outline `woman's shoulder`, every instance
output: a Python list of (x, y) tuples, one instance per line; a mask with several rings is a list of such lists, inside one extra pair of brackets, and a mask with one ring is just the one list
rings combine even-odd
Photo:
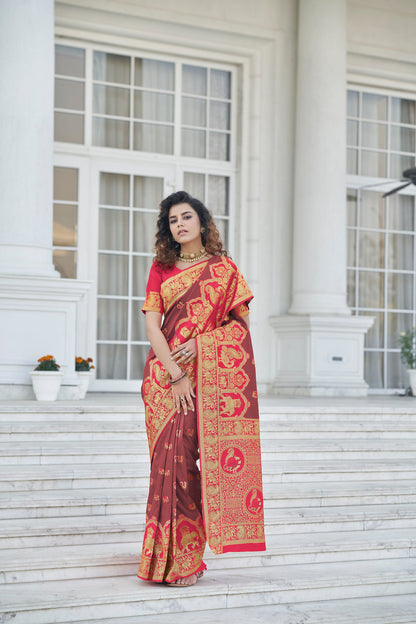
[(226, 266), (236, 271), (238, 271), (238, 268), (234, 261), (233, 261), (231, 257), (223, 255), (224, 256), (219, 256)]

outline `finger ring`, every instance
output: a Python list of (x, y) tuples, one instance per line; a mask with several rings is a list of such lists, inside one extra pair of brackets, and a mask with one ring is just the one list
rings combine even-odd
[(183, 349), (181, 353), (184, 355), (187, 355), (188, 354), (186, 350), (187, 349)]
[(180, 400), (183, 401), (185, 400), (185, 397), (184, 396), (180, 396)]

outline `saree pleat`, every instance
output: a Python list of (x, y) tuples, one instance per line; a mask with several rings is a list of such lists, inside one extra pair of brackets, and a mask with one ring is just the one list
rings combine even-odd
[[(217, 553), (238, 550), (264, 550), (264, 524), (257, 397), (254, 362), (250, 337), (246, 323), (233, 311), (252, 298), (250, 291), (233, 263), (228, 258), (214, 257), (162, 282), (161, 293), (165, 316), (162, 329), (171, 350), (193, 337), (197, 340), (197, 359), (186, 366), (188, 376), (196, 391), (195, 411), (175, 413), (168, 373), (151, 349), (145, 366), (142, 389), (151, 462), (150, 485), (142, 553), (138, 577), (158, 582), (170, 582), (206, 569), (202, 559), (207, 538), (211, 549)], [(201, 448), (201, 474), (197, 464), (199, 452)]]

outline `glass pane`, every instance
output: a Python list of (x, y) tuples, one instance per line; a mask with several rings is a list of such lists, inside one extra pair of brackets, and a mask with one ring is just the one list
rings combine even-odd
[(350, 226), (357, 226), (357, 192), (351, 189), (347, 189), (347, 224)]
[(355, 294), (356, 272), (351, 270), (347, 270), (347, 305), (350, 307), (356, 307)]
[(415, 165), (415, 161), (414, 157), (394, 154), (390, 154), (390, 176), (398, 179), (402, 178), (403, 171)]
[(227, 134), (215, 132), (209, 132), (209, 158), (217, 160), (229, 160), (229, 135)]
[(358, 241), (359, 247), (359, 266), (362, 268), (384, 268), (385, 234), (381, 232), (365, 231), (359, 231), (358, 235), (359, 239)]
[(169, 126), (138, 123), (134, 123), (134, 149), (140, 151), (144, 151), (168, 154), (173, 154), (173, 127)]
[(360, 311), (359, 314), (361, 316), (370, 316), (374, 318), (374, 323), (365, 336), (365, 348), (384, 348), (384, 313), (376, 312), (364, 312)]
[(76, 110), (84, 110), (84, 83), (79, 81), (60, 79), (55, 79), (55, 107), (60, 108)]
[(228, 220), (225, 220), (217, 218), (216, 220), (215, 218), (215, 223), (219, 232), (221, 240), (222, 241), (225, 248), (227, 249), (228, 245), (228, 236), (229, 224)]
[(364, 351), (364, 375), (365, 381), (369, 384), (370, 388), (384, 388), (384, 360), (382, 352), (372, 351)]
[(384, 308), (384, 275), (382, 272), (372, 271), (358, 271), (359, 287), (359, 298), (358, 305), (363, 308)]
[(414, 270), (414, 260), (413, 256), (414, 236), (411, 234), (400, 234), (390, 233), (388, 241), (388, 268), (398, 270)]
[(126, 379), (127, 373), (127, 345), (117, 345), (97, 344), (97, 379)]
[(395, 194), (389, 197), (388, 202), (389, 228), (395, 230), (409, 231), (413, 232), (415, 227), (414, 210), (414, 197), (411, 196)]
[(54, 140), (62, 142), (82, 144), (84, 141), (84, 115), (80, 114), (74, 114), (58, 112), (55, 112), (54, 117)]
[(130, 194), (129, 189), (129, 176), (124, 174), (102, 173), (100, 175), (100, 204), (129, 207), (130, 203), (129, 198)]
[(228, 215), (229, 209), (229, 178), (224, 176), (209, 175), (208, 178), (208, 202), (207, 200), (208, 207), (214, 215)]
[(406, 100), (399, 98), (391, 97), (391, 121), (402, 123), (414, 125), (416, 124), (415, 109), (415, 102), (412, 100)]
[(394, 388), (398, 389), (407, 388), (409, 385), (409, 381), (405, 365), (401, 362), (399, 353), (387, 353), (387, 386), (390, 388)]
[(352, 230), (348, 229), (347, 232), (347, 263), (348, 267), (356, 267), (356, 230)]
[(155, 243), (155, 239), (157, 215), (152, 213), (142, 212), (134, 212), (133, 217), (133, 250), (136, 252), (141, 252), (152, 253)]
[(128, 302), (124, 300), (98, 299), (97, 304), (97, 336), (98, 340), (127, 340), (127, 336)]
[[(143, 304), (143, 300), (138, 301), (134, 299), (131, 303), (131, 335), (133, 341), (146, 341), (148, 340), (146, 332), (145, 321), (145, 315), (141, 310)], [(150, 347), (146, 347), (146, 351), (148, 351)]]
[(210, 119), (209, 124), (210, 128), (214, 128), (222, 130), (230, 130), (230, 104), (216, 101), (210, 101)]
[(200, 67), (187, 65), (183, 65), (182, 72), (182, 92), (197, 95), (207, 95), (207, 69)]
[(93, 145), (125, 149), (129, 149), (129, 122), (109, 119), (104, 119), (93, 117), (93, 128), (92, 141)]
[(416, 130), (401, 126), (391, 126), (391, 149), (399, 151), (406, 152), (415, 153), (415, 131)]
[(368, 147), (382, 149), (386, 149), (387, 145), (387, 126), (384, 124), (378, 124), (374, 123), (362, 122), (361, 126), (362, 128), (361, 139), (361, 143), (363, 147)]
[(78, 201), (78, 170), (74, 168), (60, 167), (54, 167), (54, 183), (53, 196), (55, 201)]
[(62, 278), (76, 279), (77, 275), (77, 251), (63, 250), (55, 249), (53, 252), (53, 263), (56, 269), (60, 274)]
[(135, 118), (147, 120), (163, 121), (174, 122), (174, 99), (172, 95), (168, 95), (156, 93), (136, 91), (134, 95), (134, 114)]
[(352, 121), (348, 120), (347, 123), (347, 144), (351, 146), (355, 146), (358, 145), (358, 122), (356, 121)]
[(53, 215), (53, 245), (60, 246), (66, 246), (73, 247), (77, 245), (77, 205), (59, 204), (54, 204)]
[(93, 90), (93, 112), (95, 113), (113, 115), (118, 116), (129, 117), (130, 113), (129, 99), (130, 95), (129, 89), (99, 85), (94, 85)]
[(362, 93), (362, 117), (365, 118), (379, 120), (387, 120), (387, 96), (367, 93)]
[(347, 93), (347, 115), (351, 117), (358, 117), (358, 110), (359, 96), (358, 92), (349, 90)]
[(153, 256), (135, 256), (132, 258), (133, 278), (133, 296), (135, 297), (139, 296), (143, 297), (145, 293), (146, 287), (147, 282), (150, 270), (153, 260)]
[(93, 66), (93, 78), (100, 81), (124, 84), (130, 84), (130, 57), (95, 51), (94, 53)]
[[(163, 178), (142, 176), (134, 176), (134, 182), (133, 180), (134, 187), (133, 191), (134, 195), (133, 200), (133, 206), (139, 208), (146, 208), (157, 209), (163, 196)], [(157, 214), (152, 216), (156, 225)]]
[(59, 45), (55, 45), (55, 71), (56, 75), (63, 75), (81, 78), (85, 76), (85, 52), (83, 49)]
[(101, 208), (99, 218), (99, 250), (108, 250), (129, 251), (129, 212), (126, 210), (118, 210)]
[(202, 127), (206, 127), (207, 123), (206, 114), (206, 100), (196, 98), (186, 97), (182, 97), (182, 124), (186, 125)]
[(401, 332), (405, 332), (412, 329), (413, 323), (413, 314), (393, 313), (387, 313), (387, 324), (388, 340), (387, 347), (396, 349), (400, 347), (399, 338)]
[(149, 346), (139, 345), (133, 345), (130, 347), (131, 351), (131, 366), (130, 379), (143, 379), (143, 373), (146, 360), (149, 350)]
[(186, 172), (184, 174), (184, 189), (192, 196), (199, 199), (204, 203), (205, 193), (205, 175), (196, 173)]
[(201, 130), (193, 130), (184, 128), (182, 131), (182, 155), (196, 157), (201, 158), (205, 158), (206, 148), (206, 135), (205, 131)]
[(410, 274), (392, 273), (388, 273), (387, 278), (387, 307), (390, 309), (413, 310), (413, 288), (414, 276)]
[(378, 177), (386, 177), (386, 154), (377, 152), (373, 152), (362, 150), (361, 155), (361, 174), (364, 175)]
[(211, 69), (210, 74), (210, 96), (215, 98), (230, 99), (231, 97), (231, 72), (221, 70)]
[(135, 85), (151, 88), (173, 91), (174, 89), (174, 64), (169, 62), (159, 61), (148, 59), (143, 59), (135, 58)]
[(354, 175), (358, 174), (358, 150), (351, 149), (347, 149), (347, 173), (350, 174)]
[(98, 260), (98, 294), (107, 295), (128, 296), (128, 256), (100, 253)]
[(385, 201), (380, 193), (368, 191), (363, 191), (361, 194), (360, 209), (360, 226), (370, 228), (381, 229), (385, 229)]

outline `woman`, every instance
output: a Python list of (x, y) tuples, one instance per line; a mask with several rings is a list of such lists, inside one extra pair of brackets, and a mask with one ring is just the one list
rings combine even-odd
[(210, 213), (202, 203), (181, 190), (161, 201), (156, 237), (156, 257), (150, 271), (143, 310), (146, 315), (146, 330), (151, 346), (144, 370), (142, 389), (151, 462), (150, 485), (142, 553), (138, 578), (182, 586), (194, 584), (206, 568), (202, 558), (207, 540), (214, 553), (265, 549), (257, 398), (254, 363), (247, 319), (248, 307), (252, 294), (236, 266), (226, 255)]

